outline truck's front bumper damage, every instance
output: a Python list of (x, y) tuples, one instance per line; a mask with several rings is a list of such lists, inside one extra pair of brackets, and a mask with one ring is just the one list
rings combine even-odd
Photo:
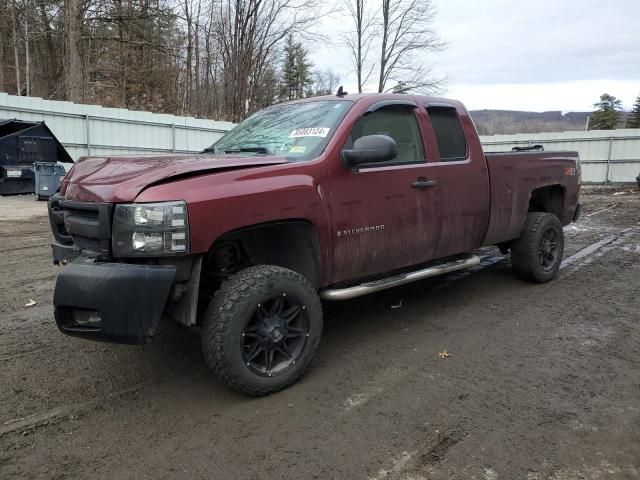
[(54, 303), (56, 323), (61, 331), (66, 334), (94, 340), (118, 343), (136, 344), (149, 343), (156, 333), (176, 272), (176, 266), (145, 265), (99, 262), (91, 258), (80, 256), (63, 268), (57, 278), (54, 296)]

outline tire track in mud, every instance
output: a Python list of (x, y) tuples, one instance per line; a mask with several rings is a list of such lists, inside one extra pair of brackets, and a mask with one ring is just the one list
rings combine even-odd
[(627, 240), (637, 238), (640, 233), (640, 226), (635, 226), (626, 228), (621, 230), (616, 234), (608, 236), (586, 247), (563, 260), (560, 267), (561, 270), (571, 266), (573, 271), (579, 268), (594, 261), (594, 258), (599, 258), (613, 249), (620, 248), (627, 244)]
[(26, 417), (4, 421), (0, 427), (0, 438), (11, 433), (21, 433), (27, 431), (31, 431), (39, 427), (61, 422), (73, 415), (80, 415), (98, 407), (102, 404), (138, 391), (151, 382), (144, 382), (139, 384), (117, 392), (113, 392), (103, 396), (85, 402), (60, 405), (44, 413), (38, 413), (30, 415)]
[(170, 377), (163, 379), (160, 383), (156, 380), (147, 380), (136, 383), (122, 390), (105, 392), (89, 400), (78, 402), (63, 403), (43, 412), (37, 412), (20, 418), (1, 420), (0, 429), (0, 438), (11, 435), (19, 435), (26, 431), (31, 432), (39, 428), (71, 420), (73, 416), (82, 416), (106, 404), (111, 404), (116, 400), (149, 387), (157, 386), (177, 381), (194, 374), (201, 370), (201, 366), (192, 366), (173, 371)]
[[(591, 256), (600, 256), (615, 247), (618, 247), (625, 243), (628, 237), (635, 235), (640, 235), (640, 225), (619, 230), (616, 234), (610, 235), (585, 247), (572, 255), (564, 259), (560, 266), (560, 270), (570, 267), (578, 267), (585, 262), (589, 263)], [(501, 261), (508, 259), (507, 255), (493, 255), (489, 253), (481, 256), (481, 261), (480, 265), (464, 271), (452, 274), (448, 276), (449, 280), (436, 288), (442, 288), (466, 276), (492, 266)]]
[[(467, 432), (459, 427), (460, 419), (456, 419), (453, 423), (453, 427), (441, 432), (438, 429), (425, 440), (418, 450), (407, 451), (403, 451), (397, 456), (391, 459), (389, 467), (379, 469), (376, 475), (369, 476), (367, 480), (420, 479), (426, 478), (419, 473), (431, 465), (439, 464), (445, 461), (448, 450), (463, 440)], [(415, 472), (416, 476), (411, 474)]]
[(618, 203), (614, 203), (610, 205), (609, 205), (606, 207), (601, 209), (585, 215), (585, 217), (591, 217), (596, 215), (610, 210), (618, 206), (620, 204)]
[(26, 250), (40, 248), (45, 249), (43, 248), (49, 247), (50, 243), (39, 243), (32, 245), (28, 246), (12, 247), (13, 248), (0, 249), (0, 253), (4, 254), (9, 253), (18, 252)]
[[(60, 369), (50, 358), (64, 359), (66, 376), (82, 380), (83, 386), (62, 392), (56, 388), (34, 389), (31, 407), (41, 404), (41, 408), (11, 408), (12, 415), (17, 421), (0, 417), (0, 432), (7, 434), (13, 432), (17, 434), (54, 423), (64, 422), (69, 419), (67, 414), (82, 415), (95, 408), (98, 403), (94, 398), (114, 400), (134, 391), (142, 390), (148, 387), (157, 387), (179, 381), (186, 377), (201, 375), (207, 370), (199, 355), (199, 350), (194, 350), (193, 333), (188, 334), (182, 329), (163, 330), (160, 339), (150, 350), (145, 346), (133, 349), (120, 345), (111, 346), (94, 342), (75, 343), (70, 338), (59, 333), (53, 321), (47, 321), (46, 327), (50, 332), (45, 338), (26, 332), (10, 332), (0, 336), (3, 348), (6, 343), (13, 344), (13, 348), (6, 349), (0, 357), (0, 369), (14, 374), (21, 364), (38, 364), (43, 370)], [(103, 372), (99, 382), (92, 381), (84, 372), (88, 367)], [(18, 377), (8, 376), (5, 380), (19, 390), (25, 388)], [(144, 361), (133, 374), (128, 366), (137, 361), (144, 354)], [(11, 396), (10, 390), (0, 393), (0, 398), (3, 402)], [(124, 390), (118, 390), (118, 384), (129, 385)], [(58, 399), (59, 403), (46, 401), (47, 398)], [(162, 366), (164, 360), (170, 364)], [(9, 428), (4, 433), (3, 426)]]

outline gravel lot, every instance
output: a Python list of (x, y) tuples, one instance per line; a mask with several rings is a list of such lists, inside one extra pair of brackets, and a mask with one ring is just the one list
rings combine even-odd
[[(616, 190), (593, 189), (582, 197), (585, 204), (581, 221), (566, 228), (566, 258), (599, 241), (591, 253), (569, 259), (556, 281), (538, 286), (519, 281), (495, 249), (484, 250), (485, 263), (471, 272), (433, 279), (353, 301), (325, 305), (326, 329), (317, 360), (302, 381), (282, 393), (257, 400), (226, 390), (205, 368), (197, 333), (169, 324), (158, 345), (127, 346), (93, 343), (60, 335), (52, 317), (52, 294), (57, 268), (51, 264), (46, 204), (28, 196), (0, 198), (0, 478), (98, 478), (335, 479), (573, 479), (640, 478), (640, 194), (630, 191), (615, 196)], [(445, 349), (451, 356), (438, 358)]]

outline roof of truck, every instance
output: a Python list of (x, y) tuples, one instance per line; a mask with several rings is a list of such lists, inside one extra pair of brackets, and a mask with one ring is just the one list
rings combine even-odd
[(347, 93), (342, 95), (335, 94), (312, 97), (283, 103), (289, 103), (308, 102), (324, 100), (346, 100), (356, 102), (366, 99), (370, 99), (374, 98), (379, 101), (392, 100), (413, 100), (427, 104), (433, 104), (433, 106), (451, 106), (465, 108), (461, 101), (448, 98), (433, 96), (396, 93), (361, 93), (351, 94)]

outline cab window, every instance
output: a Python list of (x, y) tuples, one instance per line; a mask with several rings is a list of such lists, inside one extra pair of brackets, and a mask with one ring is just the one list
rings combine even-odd
[[(352, 130), (351, 143), (362, 136), (378, 134), (390, 136), (396, 141), (398, 148), (398, 156), (394, 159), (381, 164), (385, 165), (424, 162), (424, 152), (420, 132), (413, 108), (391, 106), (378, 109), (365, 115), (357, 121)], [(376, 166), (382, 165), (378, 163)]]
[(440, 155), (442, 161), (451, 161), (462, 160), (467, 157), (467, 145), (458, 114), (455, 108), (451, 107), (428, 107), (427, 111), (435, 133)]

